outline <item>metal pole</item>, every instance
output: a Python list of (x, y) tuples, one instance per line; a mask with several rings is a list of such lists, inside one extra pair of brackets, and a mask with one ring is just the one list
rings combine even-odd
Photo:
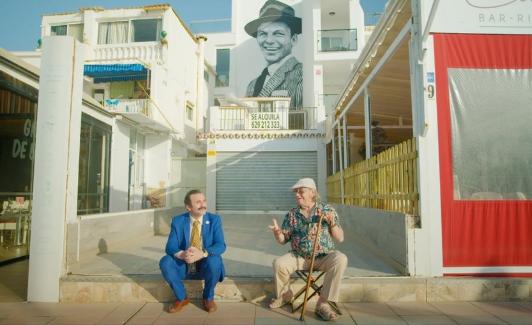
[(365, 131), (366, 155), (365, 159), (370, 159), (372, 155), (372, 138), (371, 115), (371, 97), (366, 87), (365, 91), (364, 106), (365, 126)]
[(332, 144), (332, 170), (333, 176), (336, 172), (336, 146), (334, 136), (334, 132), (333, 130)]
[(344, 154), (343, 158), (344, 164), (344, 168), (346, 168), (349, 166), (348, 162), (349, 158), (347, 152), (348, 154), (347, 147), (347, 117), (344, 117), (343, 120), (343, 138)]
[(344, 204), (345, 197), (344, 188), (344, 175), (343, 154), (342, 150), (340, 125), (339, 123), (337, 127), (338, 139), (338, 144), (340, 172), (340, 178), (341, 198), (341, 203)]

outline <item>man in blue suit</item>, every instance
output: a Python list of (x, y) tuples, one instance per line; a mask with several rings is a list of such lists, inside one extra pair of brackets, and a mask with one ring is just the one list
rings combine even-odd
[(221, 217), (206, 211), (206, 201), (205, 196), (200, 190), (192, 190), (187, 193), (184, 201), (187, 212), (173, 218), (170, 232), (166, 247), (166, 255), (161, 259), (159, 264), (164, 278), (168, 283), (178, 300), (168, 308), (168, 312), (172, 313), (180, 311), (189, 302), (183, 282), (184, 278), (191, 278), (194, 274), (205, 281), (203, 296), (203, 307), (208, 312), (213, 312), (217, 309), (214, 299), (214, 290), (217, 283), (223, 281), (225, 272), (221, 255), (225, 252), (226, 248), (222, 226)]

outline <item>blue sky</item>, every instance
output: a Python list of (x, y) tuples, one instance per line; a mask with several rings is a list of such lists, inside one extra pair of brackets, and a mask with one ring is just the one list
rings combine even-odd
[[(180, 16), (189, 24), (193, 21), (227, 18), (231, 15), (230, 0), (103, 0), (0, 0), (0, 47), (12, 51), (25, 51), (35, 49), (40, 35), (40, 26), (42, 14), (46, 14), (77, 11), (82, 7), (88, 7), (101, 6), (105, 8), (130, 7), (160, 3), (169, 3)], [(383, 11), (383, 7), (387, 0), (359, 0), (366, 13), (366, 20), (375, 23), (374, 13)]]

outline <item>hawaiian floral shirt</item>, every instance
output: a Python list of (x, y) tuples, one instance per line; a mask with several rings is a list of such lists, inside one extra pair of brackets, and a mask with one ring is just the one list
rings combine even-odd
[(291, 242), (291, 250), (295, 255), (307, 258), (311, 257), (312, 254), (314, 238), (316, 237), (318, 222), (320, 215), (325, 214), (322, 223), (316, 254), (319, 258), (335, 248), (334, 242), (329, 230), (329, 225), (326, 220), (327, 214), (332, 214), (334, 219), (334, 224), (340, 226), (339, 222), (339, 218), (334, 208), (326, 204), (318, 202), (313, 210), (312, 216), (307, 219), (301, 212), (300, 208), (294, 208), (289, 211), (285, 217), (281, 228), (286, 240)]

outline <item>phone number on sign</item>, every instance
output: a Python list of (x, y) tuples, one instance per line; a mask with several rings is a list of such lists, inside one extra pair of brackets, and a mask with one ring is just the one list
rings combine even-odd
[(259, 120), (257, 121), (252, 121), (251, 124), (251, 128), (256, 129), (279, 129), (280, 127), (280, 122), (275, 120)]

